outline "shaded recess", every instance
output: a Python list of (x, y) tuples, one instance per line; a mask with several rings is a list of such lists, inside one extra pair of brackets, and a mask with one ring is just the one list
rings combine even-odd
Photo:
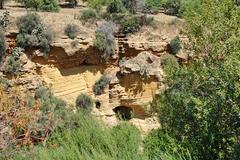
[(113, 110), (116, 114), (119, 119), (122, 120), (129, 120), (133, 118), (133, 109), (129, 107), (125, 106), (118, 106), (113, 109)]

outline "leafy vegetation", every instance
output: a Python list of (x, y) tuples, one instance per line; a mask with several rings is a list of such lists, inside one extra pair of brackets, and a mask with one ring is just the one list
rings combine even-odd
[(109, 77), (108, 77), (105, 75), (104, 75), (94, 84), (93, 89), (93, 93), (94, 91), (95, 95), (99, 95), (103, 94), (105, 89), (109, 83)]
[(181, 42), (180, 38), (178, 36), (174, 38), (170, 41), (170, 50), (171, 54), (175, 55), (182, 49)]
[(0, 16), (0, 26), (3, 30), (4, 29), (8, 26), (9, 22), (9, 18), (10, 14), (8, 11), (3, 12), (3, 14), (4, 15)]
[(18, 75), (18, 74), (20, 71), (22, 67), (21, 60), (20, 62), (20, 57), (23, 52), (23, 49), (18, 47), (17, 47), (13, 49), (12, 54), (8, 59), (4, 67), (5, 68), (4, 71), (9, 74), (14, 75)]
[(115, 50), (116, 46), (114, 34), (117, 32), (117, 27), (113, 22), (109, 22), (103, 21), (98, 27), (96, 31), (95, 39), (94, 42), (94, 46), (100, 51), (101, 57), (103, 62), (108, 62), (108, 61), (111, 56), (115, 54)]
[(22, 3), (27, 8), (31, 8), (37, 10), (35, 11), (39, 10), (51, 12), (55, 12), (59, 10), (59, 5), (57, 0), (18, 0), (18, 2)]
[(234, 159), (239, 155), (238, 151), (239, 141), (239, 133), (238, 128), (240, 120), (239, 114), (240, 112), (239, 91), (240, 65), (239, 52), (240, 48), (239, 44), (240, 40), (238, 23), (240, 22), (240, 11), (233, 1), (227, 0), (222, 1), (203, 1), (201, 8), (197, 10), (192, 9), (185, 13), (188, 24), (187, 34), (190, 39), (189, 49), (194, 52), (194, 59), (185, 67), (181, 67), (174, 72), (170, 72), (168, 80), (168, 88), (157, 98), (155, 107), (158, 109), (161, 123), (164, 129), (173, 137), (180, 141), (182, 145), (188, 148), (194, 160), (203, 160), (208, 159), (213, 160), (217, 159), (222, 160)]
[(76, 107), (81, 110), (83, 110), (89, 112), (92, 110), (93, 105), (93, 101), (91, 97), (85, 94), (81, 94), (77, 97), (76, 102)]
[(162, 129), (157, 129), (152, 131), (151, 131), (145, 139), (144, 142), (144, 148), (147, 155), (150, 160), (158, 159), (175, 160), (191, 160), (191, 156), (188, 150), (180, 145), (180, 142), (178, 142), (165, 133)]
[(126, 10), (123, 4), (122, 0), (113, 0), (107, 7), (107, 12), (111, 14), (114, 13), (122, 13), (126, 11)]
[(68, 24), (65, 29), (64, 32), (65, 32), (65, 36), (66, 34), (69, 38), (74, 39), (76, 38), (78, 33), (79, 33), (79, 29), (78, 25), (72, 24)]
[(87, 10), (83, 10), (79, 19), (84, 23), (88, 22), (92, 22), (98, 18), (96, 11), (93, 9), (85, 9)]
[(47, 54), (50, 50), (50, 44), (53, 38), (53, 32), (42, 23), (39, 15), (33, 13), (29, 13), (25, 15), (18, 18), (17, 25), (19, 29), (19, 33), (17, 36), (17, 42), (18, 46), (23, 47), (21, 48), (27, 49), (32, 47), (36, 47), (40, 49), (43, 53)]

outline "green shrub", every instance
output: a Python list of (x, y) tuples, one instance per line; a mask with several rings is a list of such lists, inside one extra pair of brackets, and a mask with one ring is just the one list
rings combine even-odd
[(170, 53), (174, 55), (175, 55), (182, 49), (181, 42), (180, 38), (178, 36), (174, 38), (170, 41)]
[(126, 122), (122, 123), (118, 124), (120, 125), (114, 126), (111, 130), (111, 135), (115, 141), (116, 144), (118, 148), (121, 148), (121, 152), (117, 152), (117, 159), (121, 159), (123, 157), (128, 157), (126, 158), (130, 160), (142, 159), (140, 158), (139, 157), (139, 152), (138, 154), (139, 147), (141, 144), (141, 135), (139, 129), (134, 126), (133, 125)]
[(168, 54), (164, 54), (166, 55), (161, 56), (161, 65), (165, 73), (165, 74), (170, 75), (176, 71), (179, 67), (179, 64), (177, 59), (174, 55)]
[(94, 84), (93, 89), (93, 91), (95, 95), (99, 95), (103, 94), (105, 89), (109, 83), (110, 80), (109, 79), (106, 75), (104, 75)]
[(66, 27), (64, 33), (65, 31), (65, 36), (66, 34), (69, 38), (73, 39), (76, 38), (78, 33), (79, 33), (79, 27), (77, 25), (73, 24), (68, 24)]
[(21, 3), (24, 4), (26, 8), (32, 8), (36, 10), (39, 10), (51, 12), (55, 12), (59, 10), (59, 5), (57, 0), (17, 0)]
[(93, 9), (85, 9), (87, 10), (83, 10), (79, 19), (84, 23), (88, 22), (92, 22), (97, 19), (97, 14), (95, 10)]
[(41, 7), (40, 5), (40, 10), (45, 11), (51, 12), (55, 12), (59, 11), (60, 8), (57, 0), (43, 0)]
[(109, 58), (114, 54), (115, 54), (115, 50), (116, 46), (114, 34), (117, 32), (117, 28), (115, 24), (111, 22), (109, 22), (103, 21), (101, 25), (97, 28), (94, 42), (94, 46), (100, 51), (101, 57), (103, 62), (108, 62)]
[(166, 1), (162, 4), (165, 9), (167, 10), (166, 13), (170, 15), (173, 15), (178, 16), (181, 8), (181, 0), (168, 0)]
[(96, 9), (97, 13), (98, 12), (100, 11), (102, 6), (109, 4), (111, 1), (112, 0), (87, 0), (88, 4), (88, 6), (94, 9)]
[(124, 6), (129, 12), (134, 13), (137, 11), (137, 0), (122, 0)]
[(107, 10), (107, 12), (111, 14), (114, 13), (122, 13), (126, 11), (126, 10), (122, 2), (122, 0), (114, 0), (108, 5)]
[(0, 64), (1, 62), (3, 57), (5, 56), (6, 46), (5, 38), (5, 34), (1, 28), (0, 31)]
[(5, 65), (5, 67), (4, 71), (7, 73), (11, 74), (12, 75), (16, 75), (20, 72), (22, 65), (21, 67), (21, 63), (19, 57), (15, 56), (12, 55), (7, 61)]
[(61, 99), (58, 98), (54, 96), (54, 95), (50, 89), (46, 87), (42, 86), (38, 88), (35, 92), (35, 99), (39, 99), (41, 102), (41, 111), (45, 113), (61, 111), (62, 108), (63, 110), (66, 106), (66, 102)]
[(81, 110), (89, 112), (92, 110), (93, 105), (93, 101), (91, 97), (85, 94), (81, 94), (77, 97), (76, 102), (76, 107)]
[(43, 25), (39, 16), (39, 15), (33, 13), (29, 13), (25, 15), (18, 18), (17, 25), (19, 29), (19, 33), (17, 36), (17, 45), (25, 49), (33, 47), (39, 48), (43, 53), (47, 54), (50, 50), (50, 44), (52, 40), (53, 36), (53, 32), (48, 28), (45, 27), (45, 25)]
[(172, 138), (168, 135), (161, 129), (158, 129), (151, 131), (147, 136), (144, 141), (144, 146), (145, 152), (150, 160), (159, 159), (164, 159), (164, 160), (169, 158), (169, 160), (191, 160), (191, 157), (187, 149), (183, 148), (176, 140)]
[(4, 29), (6, 28), (9, 23), (9, 15), (10, 15), (9, 11), (5, 11), (5, 13), (4, 11), (2, 16), (0, 16), (0, 27)]
[(132, 17), (125, 19), (121, 25), (123, 33), (127, 34), (132, 33), (138, 32), (139, 31), (141, 27), (139, 22), (137, 18), (135, 17)]
[(159, 11), (162, 6), (162, 0), (146, 0), (146, 2), (145, 2), (147, 7), (154, 12), (158, 11), (158, 9)]

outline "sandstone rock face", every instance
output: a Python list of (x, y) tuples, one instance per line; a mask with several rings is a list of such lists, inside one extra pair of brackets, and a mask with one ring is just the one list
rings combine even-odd
[[(74, 17), (79, 14), (79, 10), (62, 9), (60, 13), (50, 13), (42, 12), (38, 13), (43, 20), (56, 34), (54, 41), (51, 45), (51, 50), (48, 57), (44, 57), (39, 51), (32, 49), (26, 51), (26, 56), (21, 56), (22, 65), (21, 75), (14, 81), (24, 88), (31, 90), (35, 89), (42, 85), (47, 85), (52, 89), (56, 96), (61, 98), (70, 104), (74, 104), (77, 96), (81, 93), (85, 93), (91, 96), (95, 100), (95, 106), (92, 113), (99, 117), (111, 125), (116, 125), (118, 121), (115, 116), (116, 112), (129, 108), (133, 117), (130, 121), (146, 132), (154, 128), (159, 127), (159, 123), (156, 119), (149, 116), (148, 112), (149, 104), (153, 99), (154, 95), (159, 93), (163, 86), (163, 72), (160, 66), (160, 57), (169, 50), (169, 43), (172, 38), (180, 33), (176, 26), (180, 26), (183, 22), (175, 17), (162, 14), (152, 15), (159, 26), (151, 27), (144, 27), (136, 34), (129, 36), (119, 34), (115, 35), (116, 41), (116, 54), (110, 60), (110, 64), (102, 64), (100, 60), (99, 51), (94, 48), (93, 43), (97, 23), (83, 25)], [(19, 9), (11, 13), (10, 25), (7, 29), (7, 42), (9, 47), (9, 51), (16, 46), (16, 40), (17, 30), (15, 22), (18, 16), (24, 15), (27, 11)], [(95, 97), (92, 89), (96, 81), (104, 74), (109, 76), (111, 80), (109, 84), (106, 88), (104, 94)], [(75, 24), (79, 26), (80, 32), (76, 39), (71, 40), (64, 35), (64, 29), (68, 24)]]

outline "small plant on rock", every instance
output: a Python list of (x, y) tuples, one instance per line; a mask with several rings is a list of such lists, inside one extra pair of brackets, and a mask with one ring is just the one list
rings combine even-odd
[(91, 97), (85, 94), (81, 94), (77, 97), (76, 102), (76, 107), (81, 110), (89, 112), (92, 110), (93, 105), (93, 101)]
[(105, 75), (104, 75), (94, 84), (93, 89), (93, 91), (95, 95), (99, 95), (103, 94), (105, 89), (109, 83), (110, 81), (110, 79)]
[(175, 55), (182, 49), (181, 42), (180, 38), (178, 36), (174, 38), (173, 38), (170, 43), (170, 49), (172, 54)]
[(64, 33), (65, 31), (65, 36), (66, 34), (69, 38), (73, 39), (76, 38), (78, 33), (79, 33), (79, 27), (77, 25), (73, 24), (68, 24), (66, 27)]

